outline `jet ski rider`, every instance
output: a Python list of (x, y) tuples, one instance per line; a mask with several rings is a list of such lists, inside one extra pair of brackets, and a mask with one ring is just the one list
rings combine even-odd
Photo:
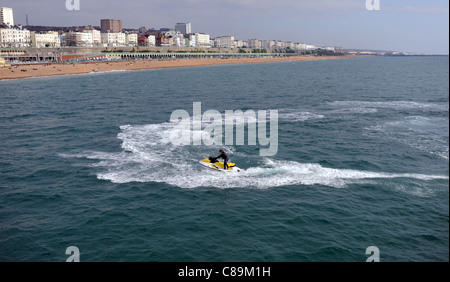
[(224, 165), (224, 169), (227, 170), (228, 168), (228, 157), (223, 150), (218, 151), (221, 153), (218, 157), (215, 158), (222, 158), (223, 160)]

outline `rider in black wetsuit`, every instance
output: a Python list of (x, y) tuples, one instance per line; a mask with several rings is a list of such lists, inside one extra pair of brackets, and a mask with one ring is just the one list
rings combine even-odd
[(228, 168), (228, 163), (227, 165), (228, 159), (228, 157), (223, 150), (218, 151), (221, 153), (217, 158), (222, 158), (224, 163), (224, 169), (227, 170)]

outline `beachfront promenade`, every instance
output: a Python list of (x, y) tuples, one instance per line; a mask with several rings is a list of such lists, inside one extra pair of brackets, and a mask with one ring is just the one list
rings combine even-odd
[(140, 60), (122, 60), (100, 61), (82, 61), (78, 63), (71, 63), (67, 62), (59, 63), (41, 63), (15, 64), (4, 67), (0, 67), (0, 80), (9, 79), (17, 79), (44, 76), (84, 74), (114, 71), (121, 71), (142, 70), (168, 68), (191, 67), (218, 65), (243, 64), (264, 63), (273, 63), (303, 61), (342, 59), (357, 58), (355, 56), (279, 56), (271, 57), (243, 57), (235, 58), (231, 57), (223, 58), (202, 58), (180, 59)]
[(43, 48), (0, 48), (0, 57), (5, 59), (6, 62), (15, 63), (28, 63), (33, 62), (37, 63), (52, 62), (73, 62), (118, 60), (154, 60), (177, 59), (194, 59), (217, 58), (265, 58), (286, 56), (286, 53), (259, 53), (252, 49), (211, 48), (194, 48), (160, 47), (137, 47), (65, 47)]

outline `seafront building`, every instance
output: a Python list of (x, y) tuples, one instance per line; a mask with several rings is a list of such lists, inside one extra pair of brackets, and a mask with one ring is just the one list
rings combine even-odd
[(65, 33), (64, 41), (64, 45), (66, 46), (79, 47), (92, 47), (93, 45), (93, 34), (88, 32), (69, 32)]
[(31, 47), (31, 34), (29, 30), (25, 29), (21, 26), (14, 26), (0, 25), (0, 47), (4, 48), (13, 47), (18, 48), (27, 47)]
[(187, 47), (196, 47), (196, 38), (195, 34), (190, 34), (189, 36), (188, 43)]
[(186, 45), (185, 39), (183, 34), (179, 33), (175, 33), (177, 34), (173, 35), (173, 46), (176, 47), (185, 47)]
[(147, 30), (148, 29), (144, 26), (140, 27), (139, 26), (138, 32), (139, 36), (145, 34), (145, 33)]
[(222, 37), (218, 37), (214, 38), (214, 47), (223, 48), (235, 48), (236, 46), (236, 42), (234, 36), (220, 36)]
[(179, 32), (184, 35), (190, 34), (192, 32), (191, 29), (191, 23), (187, 22), (189, 23), (177, 23), (175, 26), (175, 30)]
[(138, 44), (138, 35), (134, 33), (110, 32), (102, 33), (98, 30), (94, 29), (86, 29), (79, 32), (70, 31), (63, 34), (61, 41), (63, 46), (70, 47), (114, 47), (137, 46)]
[(138, 37), (138, 46), (148, 47), (152, 47), (156, 46), (156, 39), (155, 35), (142, 35)]
[(185, 47), (185, 39), (184, 34), (177, 30), (168, 30), (170, 31), (161, 32), (161, 31), (155, 36), (159, 39), (164, 41), (162, 41), (164, 45), (160, 45), (162, 46), (175, 47)]
[(115, 33), (122, 33), (122, 20), (108, 19), (102, 19), (101, 22), (101, 32), (104, 33), (110, 32)]
[(211, 47), (210, 39), (210, 35), (209, 34), (201, 33), (195, 33), (195, 45), (191, 47), (200, 47), (207, 48)]
[(256, 49), (261, 49), (262, 47), (262, 41), (257, 39), (250, 39), (249, 41), (248, 39), (248, 43), (247, 47), (249, 48)]
[(245, 45), (244, 41), (240, 40), (235, 40), (235, 48), (243, 48)]
[(284, 45), (284, 49), (288, 49), (293, 50), (294, 48), (294, 43), (293, 43), (289, 41), (287, 42), (285, 42)]
[(13, 9), (11, 8), (4, 7), (0, 7), (0, 25), (14, 26), (14, 22)]
[(122, 20), (110, 19), (104, 19), (100, 20), (100, 29), (90, 26), (81, 30), (69, 31), (64, 33), (60, 32), (60, 36), (57, 35), (57, 31), (37, 32), (31, 32), (19, 25), (14, 26), (13, 9), (4, 7), (0, 9), (0, 47), (5, 48), (19, 48), (34, 47), (38, 48), (53, 47), (117, 47), (140, 46), (153, 47), (157, 46), (162, 47), (174, 47), (211, 48), (211, 47), (232, 49), (237, 48), (243, 48), (273, 50), (282, 50), (305, 51), (317, 49), (317, 46), (300, 43), (287, 42), (276, 40), (267, 40), (251, 39), (247, 41), (237, 40), (232, 35), (224, 36), (219, 36), (212, 39), (209, 34), (198, 32), (193, 33), (191, 23), (176, 23), (174, 28), (147, 29), (144, 26), (139, 28), (138, 34), (133, 32), (123, 32)]
[(126, 45), (129, 46), (138, 46), (138, 35), (134, 33), (126, 33)]
[(41, 48), (46, 47), (60, 47), (61, 45), (60, 39), (58, 33), (53, 31), (47, 32), (43, 32), (41, 33), (32, 31), (31, 34), (31, 47)]
[[(174, 28), (147, 29), (144, 25), (137, 30), (123, 29), (121, 20), (105, 19), (100, 20), (101, 27), (87, 26), (88, 27), (61, 28), (49, 31), (35, 31), (43, 29), (36, 27), (30, 27), (33, 31), (28, 30), (20, 25), (14, 25), (13, 12), (11, 8), (0, 8), (0, 58), (4, 59), (6, 63), (13, 62), (69, 61), (114, 60), (141, 58), (147, 59), (168, 58), (211, 58), (217, 56), (221, 57), (262, 56), (282, 55), (281, 53), (309, 52), (319, 48), (313, 45), (275, 40), (267, 40), (251, 39), (247, 41), (240, 40), (231, 35), (212, 37), (208, 34), (200, 32), (192, 32), (191, 23), (177, 23)], [(321, 47), (320, 49), (334, 51), (335, 47)], [(157, 48), (134, 48), (139, 46)], [(206, 50), (209, 48), (218, 48), (214, 50)]]
[(116, 47), (125, 46), (126, 46), (126, 34), (124, 33), (118, 32), (112, 33), (109, 32), (105, 33), (101, 33), (102, 42), (106, 48), (106, 46)]
[(100, 31), (93, 28), (87, 28), (82, 31), (86, 33), (91, 33), (92, 35), (92, 46), (96, 47), (98, 46), (102, 46), (102, 40), (101, 33)]
[(275, 41), (273, 40), (263, 40), (262, 43), (262, 48), (264, 49), (271, 50), (269, 49), (274, 49), (275, 43)]

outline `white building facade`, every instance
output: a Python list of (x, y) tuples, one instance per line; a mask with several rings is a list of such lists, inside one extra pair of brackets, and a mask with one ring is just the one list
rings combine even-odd
[(82, 32), (85, 33), (90, 33), (92, 36), (92, 46), (101, 46), (102, 40), (101, 36), (101, 32), (99, 30), (93, 29), (86, 29)]
[(235, 47), (238, 48), (243, 48), (245, 45), (244, 41), (240, 40), (235, 40)]
[(248, 48), (259, 49), (263, 48), (262, 47), (262, 41), (257, 39), (250, 39), (249, 41), (248, 39), (247, 46)]
[(189, 46), (187, 47), (196, 47), (196, 36), (194, 34), (190, 34), (192, 35), (189, 35)]
[(107, 32), (109, 33), (101, 33), (102, 43), (105, 46), (118, 47), (127, 45), (126, 40), (126, 34), (124, 33), (113, 33)]
[(137, 46), (138, 44), (138, 35), (134, 33), (130, 33), (126, 34), (126, 45), (129, 46)]
[(38, 33), (33, 31), (32, 33), (31, 31), (31, 46), (34, 47), (40, 48), (47, 47), (60, 47), (61, 45), (60, 39), (58, 33), (53, 31), (42, 33)]
[(14, 26), (13, 8), (0, 7), (0, 25)]
[(5, 25), (4, 26), (0, 26), (0, 46), (5, 48), (6, 47), (14, 47), (18, 48), (23, 47), (30, 47), (31, 45), (31, 34), (29, 30), (25, 29), (24, 30), (21, 26), (17, 27), (9, 27)]
[(209, 34), (199, 33), (195, 33), (195, 46), (192, 47), (207, 47), (205, 48), (211, 47), (210, 39), (210, 35)]
[(222, 48), (236, 48), (235, 39), (233, 36), (222, 36), (220, 37), (215, 38), (215, 47)]
[(267, 50), (273, 49), (275, 45), (275, 41), (273, 40), (265, 40), (263, 41), (262, 42), (262, 48), (266, 49)]
[(149, 35), (148, 38), (148, 46), (156, 46), (156, 36), (154, 35)]
[(66, 32), (64, 38), (64, 44), (65, 46), (84, 47), (92, 47), (93, 45), (93, 34), (89, 32)]

